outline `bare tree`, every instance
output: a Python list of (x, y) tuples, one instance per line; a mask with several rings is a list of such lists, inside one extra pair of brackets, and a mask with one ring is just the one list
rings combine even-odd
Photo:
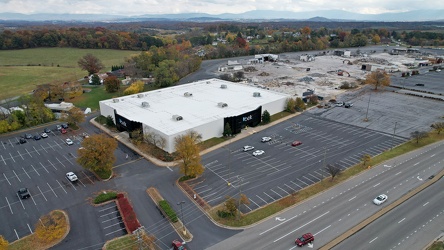
[(166, 146), (166, 139), (160, 135), (156, 133), (152, 132), (147, 132), (149, 133), (145, 133), (144, 136), (143, 135), (145, 141), (159, 148), (163, 148), (162, 149)]
[(433, 124), (432, 123), (431, 128), (432, 128), (437, 131), (437, 134), (440, 134), (441, 131), (444, 130), (444, 122), (437, 122)]
[(428, 136), (427, 132), (421, 131), (415, 131), (411, 133), (411, 138), (415, 140), (416, 140), (417, 145), (419, 143), (419, 139), (420, 140), (427, 137)]
[(341, 169), (338, 167), (331, 164), (327, 164), (326, 169), (330, 174), (332, 178), (331, 179), (332, 182), (334, 178), (340, 173)]

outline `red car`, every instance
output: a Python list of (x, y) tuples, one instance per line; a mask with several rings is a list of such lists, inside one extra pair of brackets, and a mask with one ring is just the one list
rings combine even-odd
[(67, 130), (63, 128), (61, 130), (62, 135), (63, 134), (67, 133)]
[(173, 240), (172, 243), (173, 250), (186, 250), (186, 248), (184, 247), (182, 242), (178, 240)]
[(298, 146), (302, 144), (303, 143), (299, 141), (295, 141), (290, 145), (294, 146)]
[(300, 247), (309, 243), (313, 242), (314, 241), (314, 237), (311, 233), (307, 233), (303, 235), (295, 240), (295, 244)]

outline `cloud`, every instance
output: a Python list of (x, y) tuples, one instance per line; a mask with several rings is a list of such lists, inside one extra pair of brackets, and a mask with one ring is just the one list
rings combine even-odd
[(367, 14), (374, 14), (390, 12), (400, 12), (419, 9), (444, 9), (444, 1), (416, 0), (346, 0), (337, 1), (327, 0), (245, 0), (241, 1), (225, 0), (126, 0), (124, 1), (118, 0), (30, 0), (0, 0), (0, 12), (13, 12), (26, 14), (35, 13), (79, 13), (131, 15), (152, 14), (177, 13), (188, 13), (193, 12), (214, 14), (229, 13), (240, 13), (252, 10), (310, 11), (321, 10), (330, 10), (334, 9)]

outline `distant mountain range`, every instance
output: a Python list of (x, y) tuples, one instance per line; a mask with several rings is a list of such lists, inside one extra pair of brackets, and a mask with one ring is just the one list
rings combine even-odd
[(29, 14), (29, 15), (17, 13), (0, 13), (0, 20), (6, 20), (41, 21), (88, 21), (127, 22), (153, 20), (173, 20), (203, 22), (210, 22), (226, 20), (239, 21), (281, 20), (293, 20), (327, 21), (357, 21), (398, 22), (431, 21), (444, 21), (444, 10), (420, 10), (398, 13), (370, 14), (363, 14), (355, 13), (339, 10), (331, 10), (300, 12), (264, 10), (255, 10), (237, 14), (232, 14), (228, 13), (216, 15), (201, 13), (162, 14), (150, 14), (134, 16), (91, 14)]

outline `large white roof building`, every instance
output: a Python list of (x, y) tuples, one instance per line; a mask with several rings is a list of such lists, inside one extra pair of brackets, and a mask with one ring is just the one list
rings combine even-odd
[(166, 144), (163, 149), (168, 152), (174, 152), (174, 139), (178, 136), (193, 130), (201, 134), (203, 140), (222, 136), (224, 125), (228, 122), (234, 133), (238, 133), (242, 127), (257, 125), (260, 121), (262, 113), (266, 109), (271, 115), (284, 110), (288, 95), (254, 87), (225, 81), (217, 79), (209, 79), (182, 85), (106, 100), (100, 102), (100, 108), (102, 116), (112, 116), (119, 130), (132, 130), (140, 128), (145, 133), (154, 133), (166, 139)]

